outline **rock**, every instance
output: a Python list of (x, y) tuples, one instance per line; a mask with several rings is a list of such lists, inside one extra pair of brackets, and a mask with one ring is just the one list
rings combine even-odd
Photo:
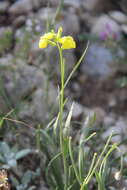
[(110, 96), (109, 100), (108, 101), (108, 106), (111, 108), (115, 107), (117, 105), (117, 101), (115, 97), (114, 96)]
[(126, 34), (127, 34), (127, 24), (126, 26), (125, 24), (121, 26), (121, 30)]
[[(91, 28), (94, 24), (95, 21), (96, 23), (96, 17), (94, 17), (88, 12), (83, 12), (79, 11), (82, 12), (78, 14), (80, 14), (80, 19), (83, 24), (84, 22), (84, 26), (90, 29), (91, 29)], [(85, 28), (84, 27), (84, 29), (85, 29)]]
[(36, 17), (38, 19), (43, 22), (47, 22), (46, 21), (50, 16), (50, 18), (54, 18), (55, 14), (55, 9), (53, 8), (45, 7), (47, 8), (42, 8), (37, 12)]
[(72, 8), (69, 12), (62, 12), (61, 14), (62, 18), (58, 23), (57, 21), (56, 28), (58, 28), (60, 26), (64, 27), (63, 28), (63, 34), (68, 35), (72, 35), (74, 37), (78, 35), (76, 34), (79, 34), (80, 29), (79, 18), (75, 12), (74, 13)]
[[(12, 100), (14, 104), (16, 104), (18, 100), (19, 101), (30, 95), (38, 88), (38, 86), (42, 85), (44, 86), (43, 82), (44, 80), (45, 82), (43, 73), (36, 68), (37, 67), (32, 66), (28, 66), (24, 64), (23, 65), (23, 61), (19, 60), (16, 67), (12, 70), (14, 71), (10, 73), (10, 77), (7, 84), (5, 84), (6, 89)], [(14, 85), (9, 85), (12, 84)], [(15, 91), (15, 96), (14, 94)]]
[(38, 20), (40, 29), (41, 32), (39, 33), (44, 34), (42, 33), (46, 32), (47, 22), (47, 20), (51, 19), (52, 20), (55, 16), (55, 10), (56, 12), (55, 8), (51, 8), (47, 7), (45, 8), (41, 8), (37, 13), (35, 16), (36, 20)]
[(12, 5), (9, 9), (9, 13), (14, 15), (18, 15), (27, 13), (35, 9), (36, 9), (40, 8), (43, 2), (44, 1), (36, 0), (19, 0), (21, 1), (17, 1), (13, 4)]
[(19, 0), (21, 1), (17, 1), (13, 4), (12, 5), (9, 9), (9, 13), (11, 14), (18, 15), (22, 14), (27, 13), (32, 10), (32, 5), (31, 0)]
[[(77, 119), (83, 114), (84, 108), (82, 105), (77, 102), (73, 102), (72, 118), (74, 119)], [(68, 109), (68, 114), (70, 110), (72, 105), (72, 102), (68, 102), (68, 104), (66, 104), (66, 105)]]
[(94, 24), (91, 29), (91, 33), (94, 34), (95, 34), (102, 39), (103, 35), (106, 39), (109, 38), (110, 38), (114, 40), (120, 40), (121, 38), (121, 29), (119, 25), (113, 20), (108, 16), (107, 15), (103, 15), (101, 16), (97, 19), (96, 20), (94, 23)]
[(109, 11), (109, 16), (113, 19), (120, 24), (127, 24), (127, 16), (123, 13), (119, 11), (111, 11), (110, 13)]
[(12, 63), (14, 58), (13, 57), (11, 54), (6, 54), (6, 56), (2, 56), (0, 59), (0, 68), (1, 70), (4, 69), (2, 70), (6, 69), (10, 69), (11, 66), (12, 68)]
[(105, 127), (107, 128), (107, 127), (115, 125), (116, 121), (116, 118), (114, 114), (112, 113), (108, 114), (110, 115), (106, 115), (103, 122)]
[(24, 24), (25, 24), (26, 18), (24, 15), (20, 15), (22, 16), (18, 16), (17, 19), (16, 17), (13, 23), (13, 25), (15, 28), (19, 28), (20, 27)]
[[(47, 78), (44, 73), (41, 69), (34, 66), (30, 66), (25, 64), (23, 61), (18, 59), (16, 61), (13, 56), (8, 55), (8, 56), (9, 57), (0, 59), (1, 73), (1, 80), (2, 84), (1, 89), (1, 94), (2, 92), (2, 86), (4, 87), (3, 89), (5, 94), (8, 98), (8, 102), (5, 97), (0, 95), (0, 102), (1, 110), (2, 114), (6, 113), (13, 108), (18, 107), (18, 111), (17, 116), (21, 119), (31, 122), (42, 122), (49, 117), (48, 110), (48, 109), (52, 109), (54, 105), (54, 109), (55, 111), (58, 107), (57, 101), (55, 101), (57, 96), (57, 91), (53, 85), (49, 82), (49, 87), (47, 92)], [(6, 64), (3, 66), (4, 62)]]
[(7, 1), (2, 1), (4, 2), (0, 2), (0, 13), (8, 12), (7, 11), (7, 10), (9, 6), (9, 2)]
[(48, 95), (47, 97), (46, 90), (47, 89), (38, 88), (38, 90), (36, 90), (32, 97), (32, 102), (31, 106), (32, 112), (33, 112), (31, 116), (32, 116), (34, 120), (41, 122), (44, 122), (44, 118), (48, 120), (51, 115), (48, 112), (50, 108), (50, 111), (53, 111), (53, 106), (54, 108), (55, 113), (58, 108), (58, 103), (56, 99), (57, 97), (57, 91), (51, 83), (50, 83), (49, 87), (50, 86), (49, 90)]
[[(61, 11), (58, 17), (57, 19), (56, 17), (55, 30), (56, 32), (60, 25), (61, 26), (63, 27), (63, 34), (65, 34), (75, 36), (79, 33), (80, 29), (79, 18), (77, 14), (75, 12), (73, 8), (69, 8), (69, 10), (67, 11)], [(45, 33), (44, 29), (44, 25), (45, 27), (47, 22), (47, 21), (50, 17), (51, 21), (51, 24), (54, 24), (54, 20), (53, 19), (55, 16), (55, 11), (57, 11), (53, 8), (43, 8), (37, 13), (36, 18), (36, 19), (40, 20), (40, 24), (43, 25), (42, 29), (42, 33), (44, 31)], [(71, 24), (71, 29), (70, 27)]]
[(96, 44), (92, 44), (89, 48), (84, 61), (86, 61), (81, 64), (81, 70), (87, 75), (92, 77), (96, 77), (102, 79), (104, 79), (114, 74), (117, 68), (113, 67), (113, 56), (110, 51), (110, 50), (103, 46), (95, 43)]
[(104, 110), (100, 107), (95, 107), (91, 109), (92, 108), (86, 108), (85, 106), (84, 111), (84, 118), (86, 118), (88, 116), (92, 119), (95, 114), (95, 118), (94, 125), (98, 125), (97, 126), (101, 124), (102, 124), (103, 121), (105, 116), (106, 115)]
[(96, 117), (95, 123), (98, 124), (102, 123), (104, 119), (106, 114), (104, 110), (105, 109), (103, 109), (100, 107), (93, 107), (93, 112), (95, 113)]
[(92, 13), (99, 13), (103, 11), (109, 10), (111, 7), (111, 1), (110, 0), (104, 1), (106, 0), (82, 0), (82, 5), (86, 10), (91, 12)]
[(22, 105), (22, 109), (20, 111), (18, 115), (21, 120), (26, 120), (32, 122), (33, 120), (33, 124), (34, 124), (39, 122), (44, 123), (45, 120), (49, 119), (50, 116), (52, 116), (48, 113), (50, 108), (51, 111), (54, 106), (54, 110), (58, 109), (58, 103), (55, 101), (57, 96), (57, 90), (50, 84), (51, 89), (50, 87), (48, 94), (48, 97), (46, 97), (46, 89), (40, 88), (39, 88), (32, 94), (31, 99), (32, 99), (30, 103), (27, 101)]
[(65, 0), (64, 2), (64, 6), (65, 6), (69, 7), (67, 6), (73, 7), (77, 9), (80, 9), (82, 4), (82, 0), (77, 0), (79, 1), (75, 0), (71, 1), (73, 0)]
[[(29, 64), (38, 65), (39, 66), (41, 62), (41, 59), (42, 49), (39, 49), (38, 45), (39, 39), (38, 37), (37, 40), (34, 41), (31, 45), (29, 53), (28, 62)], [(43, 59), (43, 63), (44, 65), (44, 61)]]
[(9, 81), (9, 71), (13, 69), (12, 63), (13, 61), (13, 56), (10, 54), (6, 54), (6, 56), (0, 58), (0, 71), (1, 69), (0, 78), (0, 84), (1, 88), (0, 99), (0, 108), (1, 106), (0, 114), (7, 113), (9, 112), (10, 107), (11, 103), (9, 101), (8, 95), (6, 90), (5, 87), (5, 82)]
[(114, 134), (116, 135), (112, 137), (112, 141), (113, 143), (117, 143), (121, 142), (121, 141), (123, 137), (123, 135), (124, 137), (127, 131), (127, 122), (125, 118), (121, 117), (119, 117), (119, 118), (113, 126), (109, 126), (109, 128), (105, 131), (107, 132), (104, 132), (102, 136), (104, 139), (110, 136), (112, 132)]

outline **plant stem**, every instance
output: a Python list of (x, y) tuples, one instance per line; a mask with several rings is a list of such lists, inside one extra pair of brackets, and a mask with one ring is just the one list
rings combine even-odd
[(63, 119), (64, 103), (64, 81), (65, 71), (64, 67), (65, 69), (64, 65), (63, 54), (62, 48), (61, 48), (58, 43), (57, 46), (59, 51), (60, 61), (60, 65), (61, 81), (61, 85), (60, 92), (61, 90), (60, 97), (60, 144), (62, 155), (64, 169), (65, 179), (65, 184), (64, 189), (67, 190), (67, 164), (66, 155), (64, 153), (64, 146), (63, 131)]

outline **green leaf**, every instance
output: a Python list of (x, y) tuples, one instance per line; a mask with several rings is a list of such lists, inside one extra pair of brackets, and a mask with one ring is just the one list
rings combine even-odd
[(31, 150), (29, 149), (24, 149), (20, 151), (16, 154), (16, 160), (18, 160), (24, 157), (30, 153), (31, 153)]
[(30, 182), (32, 178), (32, 172), (31, 171), (27, 171), (22, 178), (21, 182), (22, 180), (22, 184), (27, 184), (27, 186)]
[(12, 159), (8, 161), (7, 164), (11, 167), (16, 167), (17, 165), (17, 163), (15, 159)]
[(2, 128), (4, 120), (4, 118), (0, 118), (0, 130)]
[(70, 128), (72, 115), (74, 104), (75, 103), (72, 103), (68, 116), (66, 120), (64, 130), (63, 128), (63, 133), (65, 137), (69, 136)]
[(0, 152), (1, 152), (5, 155), (9, 154), (10, 152), (10, 148), (6, 142), (2, 142), (0, 145)]
[(32, 187), (28, 188), (28, 190), (35, 190), (37, 188), (34, 186), (30, 186)]

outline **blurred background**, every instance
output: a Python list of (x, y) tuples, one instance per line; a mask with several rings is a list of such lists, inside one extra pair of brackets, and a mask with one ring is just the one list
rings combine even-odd
[[(46, 49), (39, 49), (38, 44), (40, 36), (52, 29), (57, 30), (59, 26), (63, 26), (63, 35), (72, 35), (77, 42), (77, 48), (68, 51), (64, 50), (64, 55), (66, 62), (66, 78), (82, 54), (89, 40), (89, 46), (86, 55), (71, 81), (68, 85), (65, 92), (70, 101), (66, 106), (66, 110), (69, 110), (71, 101), (75, 101), (73, 116), (74, 121), (83, 123), (86, 115), (96, 112), (96, 118), (95, 127), (99, 134), (100, 141), (97, 143), (103, 142), (113, 129), (117, 135), (113, 137), (112, 141), (120, 143), (122, 139), (126, 139), (127, 129), (127, 0), (46, 0), (0, 0), (0, 118), (6, 117), (12, 121), (3, 121), (5, 125), (1, 129), (0, 137), (2, 142), (7, 142), (12, 145), (16, 144), (20, 147), (30, 148), (35, 144), (31, 141), (33, 132), (31, 128), (35, 127), (39, 124), (46, 126), (49, 122), (58, 111), (58, 105), (56, 98), (60, 81), (59, 62), (58, 51), (54, 48), (50, 47)], [(126, 142), (120, 146), (123, 152), (127, 152)], [(13, 121), (20, 121), (24, 123), (15, 122)], [(32, 170), (35, 164), (32, 163)]]

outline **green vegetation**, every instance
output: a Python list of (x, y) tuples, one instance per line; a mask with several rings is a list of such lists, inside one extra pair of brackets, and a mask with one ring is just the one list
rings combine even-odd
[(0, 41), (0, 54), (3, 54), (4, 52), (9, 50), (12, 46), (13, 38), (13, 34), (11, 29), (9, 28), (8, 27), (5, 31), (3, 27), (3, 33), (1, 30)]

